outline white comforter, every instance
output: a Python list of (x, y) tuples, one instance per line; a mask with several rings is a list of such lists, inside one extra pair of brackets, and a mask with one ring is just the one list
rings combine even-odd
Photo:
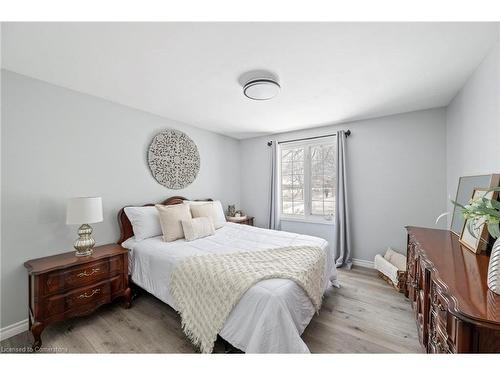
[[(189, 242), (182, 240), (169, 243), (163, 242), (159, 236), (136, 242), (132, 237), (121, 245), (130, 249), (129, 268), (133, 282), (146, 290), (175, 309), (175, 305), (169, 291), (169, 280), (176, 263), (188, 256), (212, 253), (227, 253), (239, 251), (251, 251), (295, 245), (310, 245), (322, 247), (327, 253), (327, 260), (325, 270), (325, 290), (331, 284), (338, 286), (336, 270), (331, 252), (325, 240), (315, 237), (286, 232), (270, 230), (232, 223), (226, 223), (223, 228), (217, 229), (215, 235)], [(308, 349), (300, 336), (314, 315), (314, 307), (302, 288), (292, 281), (285, 279), (271, 279), (258, 282), (246, 292), (230, 314), (219, 335), (237, 348), (248, 353), (309, 353)]]

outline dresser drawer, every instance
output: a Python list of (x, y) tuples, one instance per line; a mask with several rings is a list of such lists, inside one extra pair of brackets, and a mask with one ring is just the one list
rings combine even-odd
[(449, 339), (447, 332), (443, 330), (443, 326), (439, 324), (439, 320), (437, 317), (437, 313), (431, 310), (429, 316), (429, 332), (428, 353), (452, 353), (455, 351), (453, 342), (452, 344)]
[[(54, 315), (64, 314), (67, 315), (77, 315), (90, 309), (101, 305), (110, 302), (114, 294), (122, 291), (124, 287), (124, 276), (120, 274), (109, 279), (87, 286), (73, 290), (63, 294), (59, 294), (48, 297), (45, 304), (44, 309), (46, 313), (44, 317), (49, 318)], [(70, 314), (74, 312), (77, 314)]]
[(107, 259), (69, 268), (65, 270), (54, 271), (48, 274), (45, 279), (45, 286), (44, 290), (47, 295), (64, 291), (70, 289), (72, 289), (91, 284), (107, 278), (112, 275), (123, 272), (123, 256), (116, 256)]
[(448, 339), (448, 335), (440, 330), (438, 325), (437, 332), (436, 338), (437, 336), (436, 345), (436, 351), (437, 353), (446, 354), (452, 353), (454, 352), (453, 348), (450, 344)]
[(458, 332), (458, 319), (448, 311), (448, 301), (440, 287), (436, 283), (432, 282), (431, 291), (431, 303), (430, 316), (433, 321), (430, 328), (435, 330), (437, 335), (437, 339), (439, 339), (441, 343), (441, 347), (445, 348), (449, 352), (455, 352), (459, 341)]
[(430, 298), (431, 302), (430, 307), (432, 311), (436, 314), (437, 320), (437, 324), (441, 326), (442, 329), (446, 332), (448, 312), (448, 301), (440, 287), (432, 280), (431, 287)]

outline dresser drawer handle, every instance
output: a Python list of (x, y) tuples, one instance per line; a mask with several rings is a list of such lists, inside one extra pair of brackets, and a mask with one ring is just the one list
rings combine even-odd
[(87, 273), (86, 269), (85, 271), (78, 274), (77, 273), (77, 277), (87, 277), (93, 275), (95, 273), (99, 272), (100, 269), (98, 268), (93, 268), (90, 273)]
[(78, 296), (77, 298), (80, 299), (84, 299), (89, 298), (100, 292), (100, 291), (99, 287), (98, 289), (93, 289), (91, 293), (92, 294), (87, 294), (87, 292)]

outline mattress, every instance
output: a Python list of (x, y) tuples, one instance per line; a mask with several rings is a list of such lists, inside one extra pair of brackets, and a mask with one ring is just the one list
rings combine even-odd
[[(183, 239), (168, 243), (162, 241), (161, 236), (151, 238), (136, 242), (133, 237), (121, 245), (130, 250), (129, 262), (132, 281), (176, 310), (175, 303), (169, 291), (169, 283), (170, 277), (177, 263), (186, 257), (214, 253), (229, 253), (277, 248), (285, 246), (302, 245), (318, 246), (325, 250), (327, 257), (324, 278), (324, 290), (332, 285), (338, 286), (336, 269), (328, 242), (320, 238), (292, 233), (265, 229), (233, 223), (226, 223), (222, 228), (218, 229), (214, 235), (189, 242)], [(229, 316), (219, 335), (237, 348), (248, 353), (309, 353), (308, 349), (300, 336), (309, 323), (315, 312), (313, 305), (302, 288), (289, 279), (269, 279), (257, 283), (244, 294)]]

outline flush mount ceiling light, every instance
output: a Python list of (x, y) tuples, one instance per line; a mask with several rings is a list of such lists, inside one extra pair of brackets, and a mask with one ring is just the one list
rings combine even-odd
[(281, 88), (279, 84), (275, 80), (267, 78), (250, 79), (243, 87), (244, 95), (250, 99), (255, 100), (268, 100), (276, 96), (279, 92)]

